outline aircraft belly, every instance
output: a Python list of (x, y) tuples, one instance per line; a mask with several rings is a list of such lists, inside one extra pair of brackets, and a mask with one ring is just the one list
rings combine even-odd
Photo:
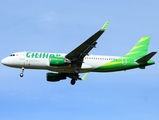
[[(99, 60), (92, 60), (94, 61), (90, 60), (86, 60), (88, 61), (84, 61), (84, 64), (83, 62), (81, 68), (79, 68), (79, 72), (82, 73), (89, 72), (96, 68), (97, 68), (105, 63), (107, 63), (107, 61), (103, 60), (97, 61)], [(49, 70), (55, 72), (72, 73), (74, 72), (74, 67), (64, 66), (47, 66), (47, 70)]]
[[(55, 72), (68, 73), (74, 73), (74, 67), (58, 66), (54, 67), (49, 66), (51, 67), (47, 67), (47, 71), (48, 70)], [(81, 73), (83, 73), (88, 72), (92, 70), (91, 68), (83, 68), (85, 69), (80, 68), (79, 71)]]

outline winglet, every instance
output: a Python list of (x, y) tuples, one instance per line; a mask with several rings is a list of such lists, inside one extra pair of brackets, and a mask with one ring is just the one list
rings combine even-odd
[(101, 29), (103, 31), (105, 31), (107, 28), (109, 24), (110, 20), (108, 20), (103, 26)]
[(83, 77), (82, 76), (82, 80), (86, 80), (86, 79), (88, 75), (88, 73), (85, 73)]

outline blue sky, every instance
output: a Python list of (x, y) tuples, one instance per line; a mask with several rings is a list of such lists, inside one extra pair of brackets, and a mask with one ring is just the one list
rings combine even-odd
[[(92, 50), (90, 54), (113, 55), (124, 55), (131, 49), (142, 36), (151, 36), (151, 43), (149, 48), (149, 52), (159, 50), (158, 44), (159, 34), (159, 13), (159, 1), (155, 0), (151, 1), (147, 0), (141, 0), (127, 1), (123, 0), (119, 1), (112, 0), (108, 1), (103, 0), (97, 1), (88, 0), (86, 1), (76, 1), (70, 0), (64, 1), (44, 0), (46, 1), (38, 0), (16, 0), (12, 1), (4, 0), (0, 0), (0, 48), (0, 60), (14, 52), (23, 51), (32, 51), (55, 52), (67, 53), (71, 51), (103, 26), (102, 25), (108, 20), (111, 21), (107, 30), (100, 38), (98, 42), (97, 48)], [(158, 54), (152, 59), (157, 62), (155, 65), (148, 67), (144, 70), (137, 69), (124, 72), (108, 73), (90, 73), (86, 81), (78, 81), (76, 85), (72, 86), (69, 84), (70, 80), (63, 81), (55, 83), (50, 83), (46, 81), (45, 74), (49, 71), (25, 70), (25, 76), (22, 78), (19, 77), (20, 69), (8, 68), (0, 64), (0, 119), (5, 120), (31, 120), (35, 119), (42, 120), (46, 119), (50, 120), (54, 119), (59, 120), (64, 119), (68, 120), (72, 119), (81, 120), (96, 120), (98, 119), (103, 120), (107, 119), (112, 120), (143, 120), (159, 120), (159, 65), (158, 63), (159, 59)]]

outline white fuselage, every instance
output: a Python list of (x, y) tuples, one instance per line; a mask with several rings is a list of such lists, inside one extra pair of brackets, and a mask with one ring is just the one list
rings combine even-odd
[[(59, 66), (51, 66), (49, 65), (50, 59), (50, 55), (57, 57), (64, 57), (67, 55), (65, 54), (58, 53), (53, 53), (35, 52), (17, 52), (7, 57), (2, 60), (2, 63), (7, 66), (17, 68), (21, 68), (23, 67), (27, 69), (40, 69), (53, 71), (58, 72), (62, 72), (69, 73), (73, 72), (74, 68), (68, 64), (69, 65)], [(89, 55), (84, 57), (82, 65), (80, 69), (80, 73), (87, 72), (88, 72), (99, 67), (100, 66), (118, 58), (120, 57), (114, 56), (107, 56), (93, 55)]]

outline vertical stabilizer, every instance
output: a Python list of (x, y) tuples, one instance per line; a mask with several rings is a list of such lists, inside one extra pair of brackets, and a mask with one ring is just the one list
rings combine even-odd
[(141, 38), (138, 42), (130, 51), (131, 52), (128, 52), (125, 56), (125, 57), (129, 57), (140, 58), (146, 55), (147, 53), (150, 41), (150, 37), (149, 36), (145, 36)]

